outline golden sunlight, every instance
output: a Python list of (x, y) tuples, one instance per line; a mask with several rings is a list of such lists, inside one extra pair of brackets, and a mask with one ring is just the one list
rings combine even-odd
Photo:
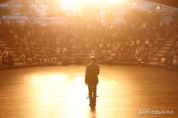
[(61, 8), (64, 10), (74, 10), (75, 8), (75, 4), (77, 4), (79, 2), (87, 2), (85, 3), (94, 2), (110, 2), (108, 3), (116, 2), (120, 2), (118, 3), (125, 1), (123, 0), (61, 0)]

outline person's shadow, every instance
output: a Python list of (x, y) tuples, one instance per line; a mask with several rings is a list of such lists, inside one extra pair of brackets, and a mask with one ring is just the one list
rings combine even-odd
[(96, 108), (95, 107), (91, 107), (91, 112), (92, 118), (96, 118)]

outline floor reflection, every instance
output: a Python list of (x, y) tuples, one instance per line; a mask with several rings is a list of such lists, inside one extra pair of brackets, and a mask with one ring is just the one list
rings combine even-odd
[[(170, 118), (177, 118), (178, 108), (178, 98), (177, 94), (174, 94), (178, 91), (177, 80), (177, 73), (175, 73), (161, 69), (154, 69), (144, 68), (144, 71), (141, 72), (140, 68), (132, 67), (125, 67), (115, 66), (107, 67), (103, 66), (101, 75), (99, 77), (99, 81), (97, 93), (98, 97), (97, 98), (97, 103), (95, 108), (90, 108), (89, 103), (89, 99), (86, 99), (88, 93), (88, 89), (84, 81), (84, 76), (79, 73), (83, 73), (84, 67), (78, 67), (81, 71), (76, 70), (76, 66), (71, 66), (70, 71), (64, 72), (67, 67), (49, 68), (41, 68), (42, 70), (38, 68), (21, 69), (17, 70), (11, 70), (0, 72), (0, 118), (109, 118), (155, 118), (163, 118), (164, 116)], [(162, 115), (138, 115), (138, 110), (143, 108), (149, 108), (153, 110), (174, 110), (175, 115), (165, 115), (162, 117)], [(59, 75), (59, 69), (61, 73)]]

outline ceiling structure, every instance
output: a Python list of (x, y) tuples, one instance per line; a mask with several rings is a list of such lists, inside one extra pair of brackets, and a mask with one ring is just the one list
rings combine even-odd
[(170, 6), (178, 8), (178, 0), (145, 0), (147, 1), (154, 2), (167, 5)]

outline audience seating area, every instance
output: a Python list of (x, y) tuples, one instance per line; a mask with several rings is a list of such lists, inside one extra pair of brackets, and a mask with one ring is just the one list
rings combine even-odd
[(177, 30), (173, 27), (162, 26), (164, 27), (157, 26), (153, 26), (150, 24), (145, 28), (138, 27), (138, 29), (127, 28), (126, 26), (122, 25), (115, 27), (117, 28), (109, 29), (104, 27), (100, 27), (91, 29), (85, 29), (81, 27), (77, 28), (73, 25), (69, 25), (67, 29), (65, 27), (64, 29), (56, 26), (49, 26), (43, 27), (41, 26), (31, 25), (27, 23), (23, 25), (19, 24), (7, 24), (2, 28), (3, 32), (0, 38), (0, 45), (2, 61), (6, 51), (9, 55), (10, 51), (13, 55), (14, 66), (18, 67), (33, 66), (65, 65), (74, 64), (81, 64), (86, 65), (89, 61), (89, 57), (93, 55), (97, 57), (97, 62), (100, 64), (123, 64), (136, 65), (138, 64), (154, 66), (164, 66), (168, 64), (168, 60), (169, 56), (165, 57), (171, 53), (176, 53), (177, 49), (175, 46), (177, 42), (178, 36)]

